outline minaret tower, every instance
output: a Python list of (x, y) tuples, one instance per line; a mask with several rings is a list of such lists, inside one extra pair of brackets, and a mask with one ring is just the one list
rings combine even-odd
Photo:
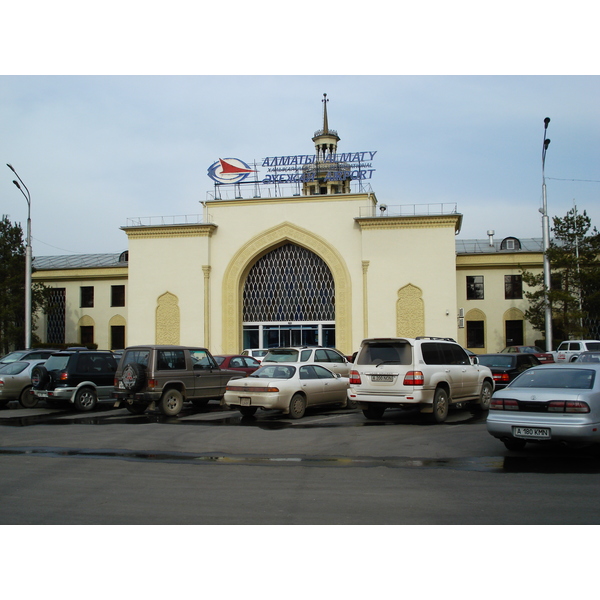
[(323, 128), (315, 132), (312, 140), (315, 144), (316, 163), (305, 167), (302, 171), (308, 180), (312, 174), (313, 179), (305, 182), (303, 186), (303, 195), (350, 193), (350, 166), (336, 161), (337, 147), (340, 138), (335, 130), (329, 129), (327, 110), (327, 94), (323, 94)]

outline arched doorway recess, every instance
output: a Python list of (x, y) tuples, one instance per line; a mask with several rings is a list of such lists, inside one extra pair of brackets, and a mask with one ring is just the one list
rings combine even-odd
[(259, 259), (274, 250), (287, 244), (297, 245), (313, 253), (323, 261), (331, 273), (335, 288), (335, 320), (336, 344), (339, 349), (347, 353), (352, 352), (351, 317), (351, 287), (350, 274), (342, 257), (334, 247), (321, 237), (290, 223), (283, 223), (254, 237), (237, 251), (225, 271), (223, 279), (223, 352), (236, 352), (242, 349), (243, 299), (244, 286), (250, 271)]

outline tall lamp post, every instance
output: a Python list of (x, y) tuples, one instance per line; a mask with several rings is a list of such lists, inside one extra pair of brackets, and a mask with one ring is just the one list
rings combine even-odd
[(550, 239), (550, 232), (549, 219), (547, 209), (547, 201), (545, 177), (545, 164), (546, 152), (551, 140), (546, 137), (547, 128), (551, 118), (546, 117), (544, 120), (544, 135), (542, 153), (542, 194), (543, 198), (542, 217), (543, 241), (544, 257), (543, 266), (545, 293), (544, 303), (545, 305), (545, 329), (546, 351), (551, 352), (553, 348), (552, 331), (552, 312), (549, 297), (549, 292), (551, 283), (550, 264), (548, 254)]
[(16, 176), (18, 180), (13, 180), (13, 184), (21, 191), (27, 202), (28, 208), (26, 246), (25, 287), (25, 349), (31, 348), (32, 322), (32, 258), (31, 235), (31, 197), (28, 189), (12, 165), (6, 164)]

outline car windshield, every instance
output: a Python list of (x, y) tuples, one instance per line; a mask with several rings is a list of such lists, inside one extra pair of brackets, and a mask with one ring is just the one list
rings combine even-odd
[(595, 370), (589, 369), (551, 368), (546, 365), (542, 368), (536, 368), (527, 370), (514, 380), (510, 387), (513, 388), (545, 388), (568, 389), (592, 389), (595, 381)]
[(508, 354), (506, 355), (499, 356), (480, 355), (478, 358), (478, 362), (482, 365), (492, 368), (511, 368), (514, 363), (514, 358)]
[(266, 365), (255, 371), (250, 377), (255, 378), (282, 379), (291, 379), (296, 371), (296, 367), (285, 365)]
[(269, 351), (267, 355), (265, 356), (264, 361), (271, 362), (298, 362), (298, 351), (293, 349), (275, 349)]
[(0, 373), (8, 375), (15, 375), (20, 373), (28, 367), (29, 363), (27, 362), (21, 362), (17, 361), (4, 365), (0, 368)]

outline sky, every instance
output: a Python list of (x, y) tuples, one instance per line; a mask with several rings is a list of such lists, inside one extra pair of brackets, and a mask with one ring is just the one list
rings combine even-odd
[(189, 3), (173, 0), (168, 13), (133, 0), (109, 1), (87, 7), (65, 0), (47, 6), (27, 0), (5, 8), (5, 22), (22, 25), (4, 28), (0, 48), (5, 60), (0, 70), (0, 211), (25, 228), (28, 207), (5, 163), (11, 163), (31, 193), (33, 256), (120, 252), (128, 247), (123, 227), (132, 219), (202, 214), (202, 203), (215, 190), (206, 170), (219, 158), (234, 157), (251, 164), (268, 156), (312, 154), (314, 132), (322, 127), (323, 94), (327, 93), (329, 126), (340, 134), (339, 152), (376, 151), (370, 184), (379, 202), (390, 206), (442, 204), (464, 214), (459, 239), (484, 239), (491, 228), (497, 237), (541, 237), (543, 120), (550, 116), (545, 170), (549, 216), (563, 216), (575, 206), (600, 227), (600, 93), (594, 23), (588, 3), (574, 0), (567, 12), (532, 0), (508, 1), (500, 11), (466, 0), (451, 4), (428, 1), (393, 14), (388, 3), (374, 0), (367, 10), (352, 3), (326, 5), (309, 0), (288, 16), (278, 3), (261, 0), (251, 6), (234, 2), (225, 17), (222, 5), (203, 6), (201, 14), (189, 15)]

